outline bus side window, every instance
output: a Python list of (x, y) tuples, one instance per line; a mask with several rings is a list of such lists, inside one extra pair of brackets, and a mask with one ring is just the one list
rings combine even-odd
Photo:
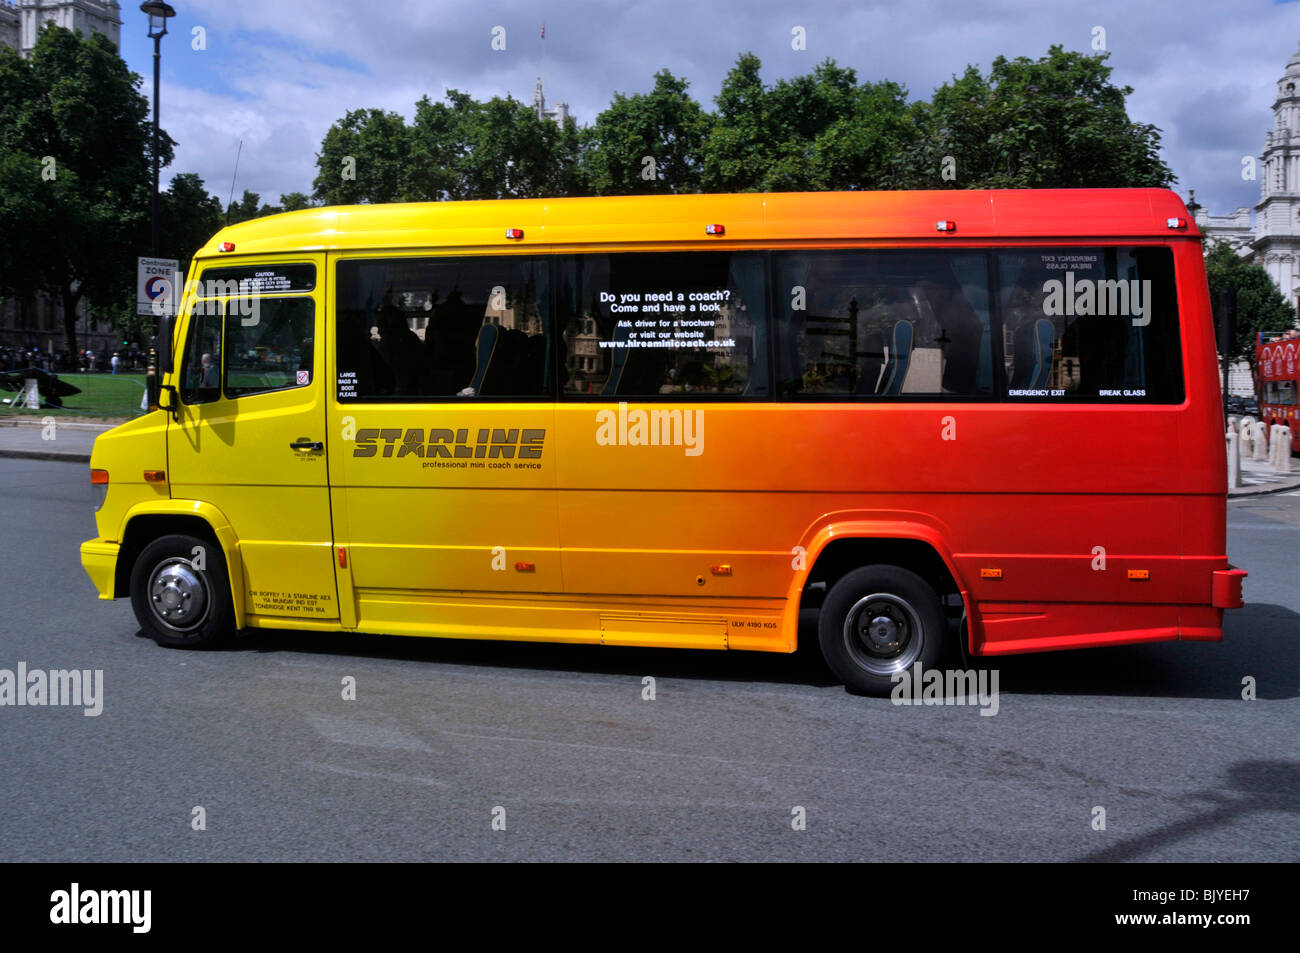
[(524, 399), (549, 396), (550, 363), (548, 263), (531, 257), (437, 257), (340, 260), (336, 274), (337, 355), (339, 379), (348, 383), (338, 391), (339, 400), (463, 400), (476, 397)]
[(215, 401), (221, 397), (220, 387), (222, 308), (220, 302), (208, 300), (197, 302), (191, 318), (181, 378), (181, 397), (186, 404), (197, 404)]

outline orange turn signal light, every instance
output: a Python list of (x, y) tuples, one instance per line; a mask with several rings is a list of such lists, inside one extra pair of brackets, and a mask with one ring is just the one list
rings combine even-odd
[(535, 565), (533, 562), (525, 561), (517, 561), (514, 565), (516, 571), (525, 572), (531, 572), (535, 570)]
[(1128, 579), (1136, 581), (1149, 580), (1150, 576), (1149, 570), (1143, 569), (1130, 569), (1127, 573)]
[(1003, 574), (1001, 568), (981, 568), (980, 572), (981, 578), (997, 579), (1001, 579)]
[(162, 483), (166, 482), (165, 470), (144, 470), (143, 475), (144, 481), (150, 483)]
[(108, 471), (99, 469), (92, 469), (90, 472), (92, 485), (109, 484), (109, 476)]

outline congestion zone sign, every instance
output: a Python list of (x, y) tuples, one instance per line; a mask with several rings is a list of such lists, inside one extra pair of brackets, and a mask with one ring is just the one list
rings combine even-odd
[(174, 285), (179, 262), (177, 260), (140, 257), (138, 261), (137, 278), (137, 315), (155, 315), (155, 301), (161, 301), (161, 314), (175, 314), (175, 302), (173, 298)]

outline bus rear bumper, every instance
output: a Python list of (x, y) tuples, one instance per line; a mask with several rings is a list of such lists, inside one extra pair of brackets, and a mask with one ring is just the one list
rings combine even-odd
[(1245, 570), (1231, 568), (1223, 570), (1213, 571), (1212, 599), (1212, 606), (1219, 609), (1235, 609), (1244, 607), (1243, 592), (1243, 582), (1248, 574)]
[(96, 589), (101, 600), (111, 600), (115, 598), (115, 583), (116, 567), (120, 544), (96, 538), (83, 543), (80, 548), (82, 566)]

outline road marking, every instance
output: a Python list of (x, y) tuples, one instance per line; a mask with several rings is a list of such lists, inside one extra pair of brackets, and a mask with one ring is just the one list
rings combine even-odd
[(298, 762), (299, 767), (320, 770), (356, 778), (373, 779), (408, 782), (445, 788), (452, 787), (450, 783), (435, 779), (392, 773), (346, 768), (338, 766), (315, 762)]
[(319, 733), (331, 742), (375, 748), (424, 752), (432, 752), (431, 748), (416, 736), (393, 726), (366, 723), (350, 717), (310, 714), (307, 719)]

